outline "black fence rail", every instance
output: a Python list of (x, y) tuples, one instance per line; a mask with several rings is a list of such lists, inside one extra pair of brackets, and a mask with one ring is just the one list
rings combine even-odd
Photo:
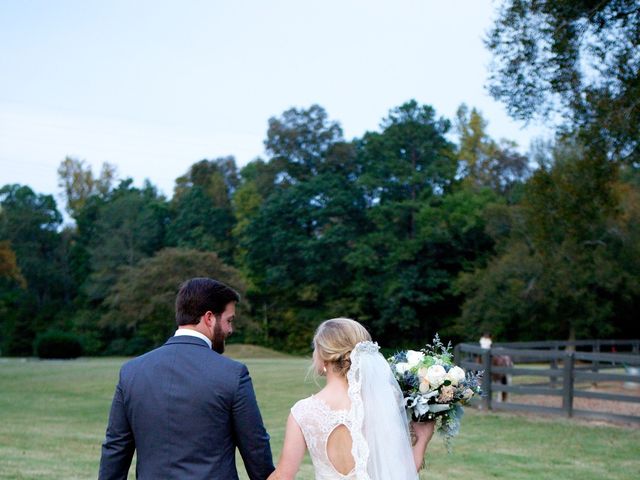
[[(621, 408), (617, 413), (613, 407), (606, 411), (576, 408), (575, 398), (583, 398), (636, 404), (640, 403), (640, 340), (593, 340), (567, 342), (560, 341), (507, 343), (495, 344), (489, 349), (484, 349), (475, 344), (462, 343), (455, 346), (454, 353), (457, 364), (466, 370), (484, 370), (482, 408), (500, 410), (520, 410), (537, 413), (558, 414), (570, 417), (584, 417), (627, 422), (640, 423), (640, 408)], [(553, 406), (515, 402), (510, 399), (515, 395), (561, 397), (560, 406)], [(619, 382), (629, 393), (612, 393), (592, 390), (600, 382)], [(500, 402), (493, 401), (493, 395), (496, 391), (504, 399)], [(525, 376), (525, 380), (514, 383), (505, 380)], [(506, 356), (513, 362), (504, 362)], [(542, 381), (531, 381), (533, 377)], [(587, 391), (585, 384), (591, 387)]]

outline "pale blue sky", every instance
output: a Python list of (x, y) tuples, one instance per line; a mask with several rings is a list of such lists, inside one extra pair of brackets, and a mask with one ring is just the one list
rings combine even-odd
[(289, 108), (320, 104), (342, 125), (347, 140), (376, 129), (388, 110), (412, 98), (435, 107), (438, 114), (452, 119), (462, 101), (481, 110), (488, 120), (491, 135), (516, 140), (525, 152), (531, 139), (544, 131), (540, 125), (526, 127), (508, 118), (502, 106), (491, 99), (485, 89), (489, 56), (481, 41), (491, 23), (495, 6), (490, 0), (322, 0), (149, 1), (145, 0), (0, 0), (0, 184), (23, 183), (42, 193), (58, 193), (56, 169), (66, 154), (85, 159), (97, 170), (105, 160), (116, 165), (121, 177), (132, 176), (138, 185), (147, 177), (170, 197), (174, 180), (199, 159), (234, 155), (240, 166), (262, 154), (268, 119)]

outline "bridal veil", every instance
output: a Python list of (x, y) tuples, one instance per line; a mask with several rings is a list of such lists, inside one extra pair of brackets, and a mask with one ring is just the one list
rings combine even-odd
[(367, 341), (358, 343), (350, 354), (351, 366), (347, 375), (349, 385), (348, 389), (354, 421), (352, 433), (352, 454), (355, 461), (356, 477), (360, 480), (416, 480), (418, 476), (415, 466), (411, 445), (408, 422), (404, 409), (402, 394), (388, 363), (380, 353), (377, 343)]

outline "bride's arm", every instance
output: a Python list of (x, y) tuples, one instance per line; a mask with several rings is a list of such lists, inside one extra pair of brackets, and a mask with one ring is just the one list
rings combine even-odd
[(411, 427), (415, 433), (416, 441), (413, 447), (413, 454), (417, 472), (421, 469), (424, 461), (424, 457), (427, 446), (434, 433), (435, 421), (431, 421), (427, 422), (412, 422)]
[(306, 449), (306, 445), (303, 434), (292, 414), (288, 417), (283, 448), (275, 471), (269, 476), (267, 480), (293, 480), (304, 457)]

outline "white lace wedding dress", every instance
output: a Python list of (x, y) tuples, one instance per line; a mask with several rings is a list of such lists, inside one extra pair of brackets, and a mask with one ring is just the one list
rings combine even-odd
[(333, 410), (322, 400), (314, 396), (299, 401), (292, 407), (291, 412), (302, 431), (315, 469), (316, 480), (357, 479), (355, 469), (347, 475), (340, 474), (334, 467), (327, 454), (327, 444), (330, 436), (338, 426), (344, 425), (352, 435), (352, 442), (354, 441), (352, 412), (348, 410)]
[[(322, 400), (314, 396), (298, 401), (290, 411), (301, 429), (314, 466), (316, 480), (417, 480), (418, 476), (415, 467), (410, 441), (408, 425), (400, 390), (388, 364), (379, 351), (378, 344), (370, 342), (360, 342), (351, 353), (351, 367), (347, 376), (349, 386), (348, 391), (352, 407), (347, 410), (333, 410)], [(327, 444), (332, 433), (342, 425), (348, 429), (352, 440), (351, 452), (355, 465), (352, 471), (347, 474), (342, 474), (336, 470), (327, 454)]]

